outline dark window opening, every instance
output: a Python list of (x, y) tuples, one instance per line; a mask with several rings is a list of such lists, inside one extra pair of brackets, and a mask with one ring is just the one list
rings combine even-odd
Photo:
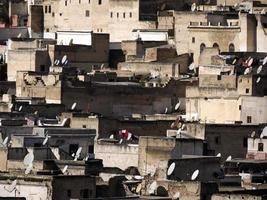
[(221, 138), (222, 137), (218, 136), (216, 137), (215, 138), (215, 143), (217, 144), (221, 144)]
[(102, 0), (98, 0), (98, 4), (101, 5), (102, 4)]
[(249, 93), (249, 89), (247, 87), (246, 89), (246, 93)]
[(47, 13), (47, 6), (45, 6), (45, 13)]
[(249, 139), (246, 137), (244, 137), (243, 140), (243, 147), (247, 148), (248, 144), (247, 140)]
[(70, 144), (69, 147), (69, 153), (70, 157), (74, 152), (74, 155), (77, 151), (79, 147), (79, 145), (77, 144)]
[(117, 18), (119, 18), (119, 13), (117, 13)]
[(110, 18), (113, 18), (113, 12), (110, 12)]
[(235, 52), (235, 47), (233, 43), (229, 44), (229, 52)]
[(124, 12), (123, 14), (123, 18), (127, 17), (126, 16)]
[(130, 12), (129, 15), (130, 18), (132, 18), (132, 12)]
[(195, 43), (195, 37), (192, 37), (192, 43)]
[(81, 126), (84, 128), (86, 128), (86, 125)]
[(251, 116), (247, 116), (247, 123), (252, 123), (252, 117)]
[(262, 143), (258, 143), (258, 151), (263, 151), (264, 149), (264, 144)]
[(70, 197), (71, 197), (71, 190), (67, 190), (67, 196)]
[(48, 10), (49, 13), (51, 13), (51, 5), (49, 5)]
[(91, 16), (90, 15), (90, 11), (88, 10), (86, 10), (85, 15), (87, 17)]
[[(40, 65), (40, 71), (43, 72), (45, 71), (45, 65)], [(49, 31), (48, 30), (48, 32), (49, 32)]]
[(217, 75), (217, 80), (221, 80), (221, 75)]
[(202, 53), (205, 48), (206, 47), (204, 43), (203, 42), (200, 46), (200, 53)]
[(241, 104), (240, 106), (239, 104), (239, 110), (243, 109), (242, 108)]
[(88, 149), (88, 153), (93, 154), (94, 152), (94, 145), (89, 145)]
[(67, 6), (67, 1), (65, 1), (65, 6)]
[(42, 147), (42, 143), (34, 143), (34, 147)]

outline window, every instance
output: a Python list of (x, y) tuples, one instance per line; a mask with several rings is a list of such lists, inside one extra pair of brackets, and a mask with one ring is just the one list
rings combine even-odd
[(240, 106), (239, 104), (239, 110), (243, 109), (242, 108), (241, 104)]
[(214, 43), (213, 46), (213, 48), (218, 48), (219, 50), (219, 45), (216, 43)]
[(124, 12), (123, 14), (123, 18), (127, 17), (126, 16)]
[(192, 43), (195, 43), (195, 37), (192, 37)]
[(82, 189), (84, 190), (80, 190), (80, 197), (83, 198), (89, 198), (89, 190), (87, 189)]
[(86, 128), (87, 126), (86, 125), (82, 125), (82, 128)]
[(85, 16), (88, 17), (90, 16), (90, 11), (88, 10), (85, 11)]
[(47, 6), (45, 6), (45, 13), (47, 13)]
[(40, 65), (40, 71), (43, 72), (45, 71), (45, 65)]
[(69, 147), (69, 155), (72, 155), (74, 153), (75, 154), (78, 149), (79, 145), (77, 144), (70, 144)]
[(217, 75), (217, 80), (221, 80), (221, 75)]
[(89, 145), (88, 149), (88, 153), (93, 154), (94, 152), (94, 145)]
[(201, 43), (200, 48), (200, 53), (202, 53), (205, 48), (206, 47), (204, 43)]
[(79, 0), (79, 4), (81, 4), (81, 0)]
[(249, 88), (246, 88), (246, 94), (250, 93), (249, 92)]
[(251, 123), (252, 121), (252, 117), (251, 116), (247, 116), (247, 123)]
[(54, 11), (53, 13), (52, 11), (52, 17), (56, 16), (55, 15)]
[(263, 151), (264, 149), (264, 144), (262, 143), (258, 143), (258, 151)]
[(65, 6), (67, 6), (67, 1), (65, 0)]
[(47, 27), (46, 32), (49, 32), (49, 28), (48, 29)]
[(51, 13), (51, 5), (49, 5), (48, 10), (49, 13)]
[(220, 136), (216, 136), (215, 139), (215, 143), (217, 144), (221, 144), (221, 137)]
[(110, 12), (110, 18), (113, 18), (113, 12)]
[(243, 140), (243, 147), (245, 147), (246, 148), (248, 144), (247, 142), (248, 138), (246, 137), (244, 137)]
[(90, 0), (88, 0), (88, 4), (90, 4)]
[(129, 15), (130, 18), (132, 18), (132, 12), (130, 12)]
[(229, 52), (235, 52), (235, 47), (233, 43), (229, 44)]
[(117, 18), (119, 18), (119, 13), (117, 13)]
[(70, 197), (71, 197), (71, 190), (67, 190), (67, 196)]
[(98, 4), (101, 5), (102, 4), (102, 0), (98, 0)]

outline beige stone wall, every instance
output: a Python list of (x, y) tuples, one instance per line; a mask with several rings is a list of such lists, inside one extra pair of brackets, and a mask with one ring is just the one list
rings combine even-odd
[(252, 92), (252, 87), (253, 83), (252, 76), (250, 75), (240, 75), (242, 76), (238, 76), (237, 85), (238, 83), (238, 93), (241, 95), (251, 96), (253, 91)]
[(244, 194), (213, 194), (211, 200), (241, 200), (239, 199), (248, 200), (262, 200), (262, 197), (254, 195)]
[(6, 171), (7, 169), (7, 155), (8, 151), (7, 148), (1, 148), (0, 151), (0, 160), (1, 158), (0, 167), (0, 171)]
[(123, 170), (127, 169), (129, 167), (138, 167), (138, 145), (136, 146), (132, 146), (121, 144), (123, 145), (113, 144), (101, 144), (97, 141), (96, 140), (94, 148), (95, 158), (104, 160), (103, 161), (104, 168), (105, 167), (117, 167)]
[(45, 98), (47, 103), (61, 103), (61, 76), (58, 74), (41, 75), (35, 74), (31, 74), (27, 72), (18, 72), (17, 76), (16, 87), (16, 93), (17, 97), (30, 97)]
[(156, 170), (159, 166), (160, 162), (165, 161), (167, 162), (171, 157), (171, 153), (174, 148), (176, 143), (174, 139), (170, 138), (144, 137), (140, 137), (139, 140), (139, 151), (138, 166), (139, 172), (143, 175), (150, 173), (154, 174)]

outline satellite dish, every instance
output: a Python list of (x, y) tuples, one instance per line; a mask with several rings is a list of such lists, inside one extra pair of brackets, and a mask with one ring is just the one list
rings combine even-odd
[(11, 103), (9, 107), (11, 110), (13, 107), (13, 103)]
[(122, 137), (119, 142), (119, 144), (122, 144), (123, 140)]
[(195, 69), (195, 67), (194, 63), (191, 63), (188, 68), (189, 68), (190, 72), (191, 71)]
[(181, 132), (182, 129), (180, 127), (177, 131), (176, 136), (179, 136)]
[(253, 58), (251, 58), (247, 61), (249, 62), (247, 63), (249, 67), (251, 66), (253, 62)]
[(128, 180), (132, 180), (132, 176), (129, 175), (125, 175), (125, 178)]
[(150, 186), (149, 185), (148, 193), (150, 194), (154, 194), (156, 189), (157, 189), (157, 182), (155, 181), (154, 180)]
[(138, 180), (142, 180), (143, 178), (143, 177), (139, 175), (135, 175), (134, 178), (134, 179)]
[(109, 138), (110, 139), (114, 139), (114, 135), (112, 133)]
[(142, 188), (142, 184), (141, 183), (139, 184), (138, 185), (136, 189), (136, 193), (139, 194), (140, 193)]
[(264, 7), (261, 11), (261, 14), (264, 15), (266, 14)]
[(191, 10), (193, 13), (196, 9), (196, 3), (193, 3), (191, 6)]
[(20, 32), (17, 37), (17, 38), (21, 38), (22, 34)]
[(173, 162), (169, 167), (167, 173), (168, 176), (170, 176), (173, 172), (175, 168), (175, 163)]
[(259, 74), (262, 70), (263, 66), (261, 64), (257, 69), (257, 74)]
[(47, 141), (48, 143), (49, 136), (47, 134), (42, 144), (43, 146), (46, 145)]
[(71, 107), (71, 110), (74, 110), (76, 108), (77, 104), (78, 103), (74, 102)]
[(217, 157), (221, 157), (221, 153), (219, 153), (215, 156)]
[(244, 75), (246, 75), (250, 72), (250, 68), (246, 68), (244, 72)]
[(232, 156), (231, 155), (227, 157), (226, 161), (228, 161), (232, 160)]
[(26, 169), (25, 172), (26, 175), (30, 173), (32, 169), (33, 165), (31, 164), (29, 165), (28, 166)]
[(184, 123), (181, 127), (181, 130), (184, 130), (185, 126), (185, 125)]
[(265, 127), (264, 128), (260, 136), (262, 138), (265, 136), (267, 136), (267, 126)]
[(67, 170), (68, 168), (68, 165), (65, 165), (62, 171), (62, 172), (64, 175)]
[(31, 165), (34, 159), (34, 155), (33, 152), (30, 152), (25, 156), (23, 161), (24, 165), (28, 166)]
[(263, 64), (264, 66), (267, 62), (267, 55), (263, 60)]
[(7, 146), (7, 144), (9, 139), (8, 135), (4, 140), (2, 144), (5, 146)]
[(22, 110), (23, 106), (21, 105), (18, 110), (20, 112)]
[(167, 114), (168, 110), (168, 108), (166, 106), (164, 113)]
[(60, 64), (60, 60), (57, 59), (56, 61), (56, 65), (59, 65)]
[(259, 83), (261, 81), (261, 77), (258, 77), (256, 81), (256, 83)]
[(175, 106), (175, 108), (176, 112), (179, 108), (181, 103), (180, 104), (180, 100)]
[(251, 134), (251, 137), (254, 138), (256, 133), (254, 130)]
[(238, 59), (234, 59), (232, 63), (232, 65), (236, 65), (235, 64), (237, 60)]
[(132, 133), (128, 133), (127, 140), (130, 140), (132, 137)]
[(65, 63), (67, 59), (67, 55), (64, 55), (62, 58), (61, 63), (64, 64)]
[(80, 156), (82, 149), (82, 147), (79, 147), (75, 154), (74, 161), (77, 161)]
[(194, 171), (191, 177), (191, 180), (195, 180), (198, 176), (199, 174), (199, 170), (198, 169)]

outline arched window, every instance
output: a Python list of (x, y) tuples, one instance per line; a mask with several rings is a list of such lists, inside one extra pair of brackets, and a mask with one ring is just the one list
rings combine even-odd
[(229, 52), (235, 52), (235, 47), (233, 43), (229, 44)]
[(204, 43), (201, 43), (200, 48), (200, 52), (201, 54), (206, 46)]
[(218, 48), (219, 50), (219, 45), (216, 43), (214, 43), (213, 46), (213, 48)]

